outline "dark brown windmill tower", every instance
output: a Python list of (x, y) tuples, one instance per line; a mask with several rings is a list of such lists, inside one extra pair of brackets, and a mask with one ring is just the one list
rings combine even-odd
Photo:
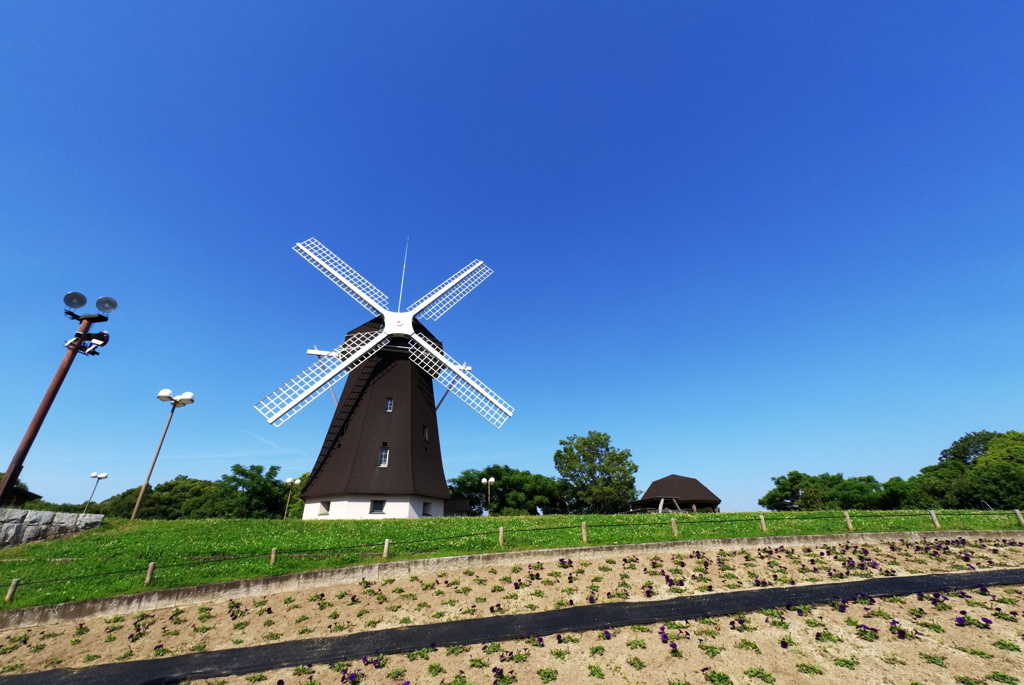
[(480, 261), (474, 261), (401, 313), (387, 310), (387, 297), (318, 241), (310, 238), (293, 249), (376, 317), (348, 333), (343, 344), (331, 351), (307, 350), (320, 359), (255, 406), (274, 425), (279, 426), (342, 378), (348, 376), (325, 441), (303, 492), (305, 519), (394, 517), (411, 518), (442, 515), (448, 492), (439, 444), (433, 386), (435, 379), (499, 429), (514, 409), (443, 351), (441, 344), (419, 320), (437, 320), (493, 272)]

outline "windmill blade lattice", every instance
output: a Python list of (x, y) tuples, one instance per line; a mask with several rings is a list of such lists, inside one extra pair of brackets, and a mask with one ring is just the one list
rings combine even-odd
[(309, 403), (328, 390), (332, 385), (346, 376), (351, 370), (372, 356), (389, 342), (388, 336), (382, 331), (370, 331), (351, 335), (341, 346), (323, 354), (319, 360), (255, 405), (256, 409), (273, 425), (280, 426)]
[(293, 249), (374, 315), (382, 314), (387, 311), (388, 297), (330, 250), (313, 237), (306, 241), (295, 245)]
[(460, 366), (458, 362), (432, 344), (429, 340), (418, 334), (412, 334), (410, 344), (410, 359), (488, 421), (498, 428), (511, 416), (514, 410), (511, 406), (469, 372)]
[(475, 260), (409, 307), (405, 310), (413, 314), (418, 318), (436, 321), (494, 272), (480, 260)]

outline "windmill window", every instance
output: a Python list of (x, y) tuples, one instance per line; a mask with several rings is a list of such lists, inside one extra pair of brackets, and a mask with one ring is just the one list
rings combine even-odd
[(383, 514), (386, 501), (384, 500), (371, 500), (370, 505), (369, 513), (374, 514)]
[(427, 425), (423, 425), (422, 430), (423, 440), (425, 441), (429, 441), (430, 437), (429, 436), (429, 430)]
[(320, 501), (319, 504), (318, 516), (326, 516), (329, 514), (330, 502), (328, 501)]
[(386, 412), (393, 412), (394, 402), (394, 398), (390, 397), (386, 397), (385, 408)]
[(432, 517), (431, 508), (431, 502), (424, 502), (422, 506), (422, 517)]
[(381, 446), (379, 450), (378, 461), (378, 467), (387, 467), (389, 458), (389, 449), (388, 445), (385, 441)]

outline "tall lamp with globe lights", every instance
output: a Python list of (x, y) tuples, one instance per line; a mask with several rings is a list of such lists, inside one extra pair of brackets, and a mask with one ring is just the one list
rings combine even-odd
[(90, 474), (90, 478), (95, 479), (95, 483), (91, 493), (83, 509), (83, 515), (87, 512), (88, 508), (91, 503), (94, 496), (100, 480), (108, 478), (108, 473), (100, 473), (94, 472)]
[(490, 513), (490, 503), (491, 487), (495, 481), (494, 477), (488, 478), (481, 478), (481, 484), (487, 486), (487, 506), (488, 516)]
[(170, 389), (163, 389), (158, 393), (157, 398), (162, 401), (171, 403), (171, 407), (169, 415), (145, 480), (141, 487), (132, 513), (130, 519), (135, 520), (139, 511), (151, 476), (176, 408), (188, 405), (194, 403), (194, 394), (191, 392), (187, 392), (174, 396)]
[(301, 484), (301, 480), (297, 478), (293, 479), (289, 478), (285, 480), (285, 484), (289, 487), (287, 496), (286, 501), (286, 505), (284, 513), (283, 519), (287, 519), (290, 505), (290, 501), (294, 487)]
[(110, 337), (107, 331), (90, 333), (91, 324), (105, 322), (109, 320), (105, 315), (115, 311), (118, 305), (115, 299), (108, 297), (100, 297), (95, 304), (101, 313), (86, 315), (79, 315), (72, 310), (85, 306), (87, 299), (81, 292), (68, 292), (64, 298), (65, 316), (80, 323), (74, 336), (64, 344), (67, 351), (42, 400), (0, 484), (0, 504), (8, 502), (24, 464), (25, 459), (64, 380), (77, 353), (94, 356), (99, 354), (99, 347), (106, 345)]

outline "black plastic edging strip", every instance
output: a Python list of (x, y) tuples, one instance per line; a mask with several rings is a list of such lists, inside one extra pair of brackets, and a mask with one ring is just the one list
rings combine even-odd
[(192, 679), (225, 677), (314, 664), (326, 664), (357, 659), (369, 655), (403, 653), (422, 648), (474, 644), (549, 635), (733, 614), (789, 605), (816, 604), (861, 596), (896, 596), (989, 586), (1024, 584), (1024, 568), (959, 573), (900, 576), (839, 583), (792, 586), (673, 598), (665, 600), (588, 605), (528, 614), (490, 617), (374, 631), (131, 662), (98, 665), (77, 671), (63, 669), (20, 675), (0, 676), (0, 685), (165, 685)]

